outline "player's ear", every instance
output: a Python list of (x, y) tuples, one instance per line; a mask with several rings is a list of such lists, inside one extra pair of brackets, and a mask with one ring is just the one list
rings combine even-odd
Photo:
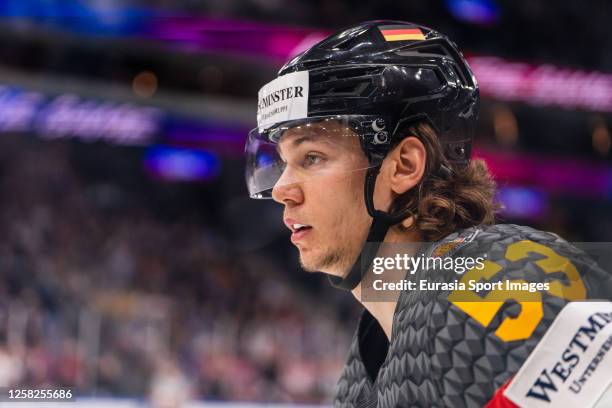
[(388, 156), (390, 160), (389, 175), (389, 181), (391, 189), (394, 193), (400, 195), (413, 188), (420, 182), (424, 174), (427, 156), (426, 150), (424, 145), (417, 137), (410, 136), (405, 138), (392, 150)]

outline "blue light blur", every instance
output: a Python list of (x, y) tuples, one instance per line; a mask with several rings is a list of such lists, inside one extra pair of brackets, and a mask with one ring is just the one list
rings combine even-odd
[(207, 151), (179, 148), (164, 146), (154, 146), (147, 149), (144, 161), (145, 171), (155, 178), (167, 181), (185, 182), (202, 181), (209, 181), (217, 177), (220, 171), (220, 161), (216, 155)]
[(468, 23), (484, 25), (490, 25), (497, 22), (500, 14), (498, 5), (496, 4), (494, 0), (446, 0), (445, 3), (450, 13), (457, 19)]
[(263, 153), (262, 153), (257, 156), (257, 165), (260, 167), (266, 167), (271, 165), (274, 163), (274, 159), (271, 154)]
[(535, 189), (524, 187), (500, 187), (497, 193), (497, 200), (502, 203), (504, 207), (502, 211), (504, 216), (522, 219), (537, 219), (543, 217), (548, 207), (548, 196), (543, 192)]
[(41, 27), (51, 28), (71, 32), (96, 35), (127, 35), (141, 32), (148, 18), (155, 15), (154, 11), (142, 7), (126, 6), (124, 1), (112, 0), (99, 1), (87, 0), (2, 0), (0, 4), (0, 17), (17, 22), (22, 21), (34, 23)]

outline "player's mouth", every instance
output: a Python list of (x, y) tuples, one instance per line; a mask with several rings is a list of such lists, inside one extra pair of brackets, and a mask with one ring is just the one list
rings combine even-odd
[(286, 226), (292, 231), (291, 240), (294, 244), (302, 240), (310, 233), (313, 228), (311, 225), (297, 222), (296, 220), (288, 218), (284, 220)]

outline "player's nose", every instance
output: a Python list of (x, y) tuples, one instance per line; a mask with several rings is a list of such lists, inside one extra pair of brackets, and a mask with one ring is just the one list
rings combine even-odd
[(299, 183), (294, 180), (290, 180), (286, 171), (285, 171), (272, 189), (272, 198), (277, 202), (289, 206), (293, 206), (301, 204), (304, 200), (304, 193), (302, 189), (301, 183)]

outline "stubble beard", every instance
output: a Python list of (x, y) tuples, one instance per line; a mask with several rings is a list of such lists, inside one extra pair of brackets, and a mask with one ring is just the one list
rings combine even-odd
[[(335, 229), (332, 238), (328, 241), (332, 243), (325, 248), (322, 254), (316, 256), (307, 262), (301, 251), (299, 259), (302, 269), (308, 272), (321, 272), (340, 277), (345, 277), (351, 269), (357, 260), (368, 235), (371, 221), (370, 220), (365, 207), (365, 203), (362, 203), (363, 207), (355, 212), (353, 211), (349, 216), (349, 212), (343, 211), (338, 215), (336, 225), (345, 227), (342, 230)], [(363, 195), (363, 191), (355, 186), (354, 193), (354, 198), (349, 202), (361, 202)], [(361, 179), (357, 182), (357, 186), (361, 183)], [(352, 228), (348, 228), (349, 224)]]
[(321, 255), (318, 259), (308, 262), (304, 260), (302, 255), (300, 253), (300, 264), (303, 270), (310, 272), (322, 272), (342, 276), (348, 258), (344, 250), (340, 249), (333, 249)]
[(326, 248), (325, 252), (308, 261), (303, 258), (305, 258), (300, 252), (300, 265), (305, 271), (312, 272), (322, 272), (340, 277), (344, 277), (352, 267), (359, 254), (359, 248), (351, 248), (349, 239), (344, 238), (339, 234), (331, 241), (337, 244)]

